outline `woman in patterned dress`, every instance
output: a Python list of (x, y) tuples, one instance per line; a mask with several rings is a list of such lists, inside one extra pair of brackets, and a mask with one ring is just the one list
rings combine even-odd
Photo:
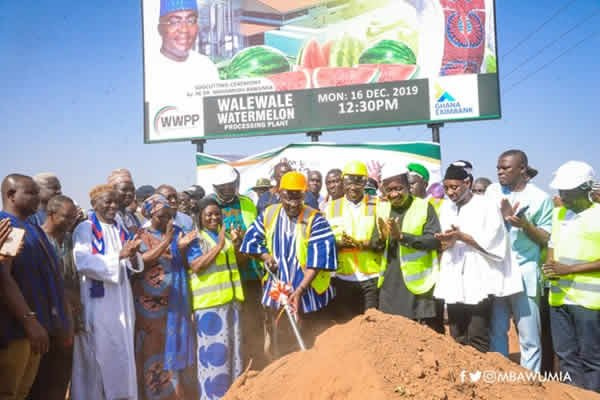
[(192, 293), (192, 305), (196, 324), (198, 348), (198, 375), (200, 395), (200, 400), (216, 400), (224, 396), (234, 379), (240, 375), (242, 368), (241, 341), (241, 304), (244, 299), (238, 264), (244, 260), (238, 251), (242, 238), (241, 228), (231, 228), (231, 239), (226, 236), (221, 210), (217, 202), (212, 198), (206, 198), (200, 201), (199, 209), (200, 221), (200, 247), (202, 255), (190, 264), (190, 282)]
[(156, 193), (143, 202), (142, 210), (145, 218), (150, 219), (150, 226), (138, 232), (143, 242), (139, 249), (143, 254), (145, 268), (144, 272), (135, 278), (133, 284), (133, 293), (136, 311), (135, 332), (135, 349), (139, 399), (146, 400), (180, 400), (197, 398), (197, 391), (195, 361), (195, 339), (191, 315), (187, 268), (187, 264), (199, 256), (199, 250), (195, 232), (184, 235), (179, 227), (173, 225), (172, 211), (166, 198)]

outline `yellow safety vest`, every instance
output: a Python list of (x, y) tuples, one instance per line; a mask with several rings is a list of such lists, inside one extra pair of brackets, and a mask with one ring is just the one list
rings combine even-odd
[[(592, 262), (600, 260), (600, 205), (594, 203), (591, 207), (581, 213), (578, 219), (572, 222), (573, 228), (569, 230), (569, 235), (562, 235), (562, 224), (568, 211), (565, 207), (555, 208), (553, 215), (552, 236), (554, 259), (560, 263), (571, 265)], [(585, 273), (577, 273), (559, 276), (558, 279), (549, 279), (551, 284), (549, 300), (550, 306), (562, 306), (566, 299), (570, 302), (592, 310), (600, 310), (600, 272), (589, 272)]]
[[(192, 308), (195, 310), (208, 308), (226, 304), (234, 300), (244, 302), (244, 297), (240, 275), (236, 262), (235, 250), (230, 240), (226, 238), (224, 247), (219, 253), (213, 262), (210, 266), (195, 273), (190, 270), (190, 287), (192, 294)], [(210, 249), (217, 245), (213, 238), (203, 229), (200, 233), (201, 237), (209, 244)]]
[(256, 207), (250, 198), (242, 195), (237, 196), (239, 199), (242, 217), (243, 220), (246, 227), (246, 229), (253, 223), (257, 216), (257, 211)]
[[(296, 257), (300, 266), (303, 270), (307, 267), (308, 243), (310, 237), (312, 222), (318, 211), (305, 205), (297, 218), (295, 238), (296, 244)], [(275, 204), (267, 207), (264, 212), (263, 216), (263, 220), (265, 231), (266, 246), (270, 254), (273, 254), (273, 240), (275, 229), (277, 219), (282, 208), (282, 204)], [(329, 288), (331, 276), (329, 271), (319, 270), (315, 277), (311, 283), (312, 288), (319, 294), (323, 293)]]
[[(430, 291), (437, 282), (439, 275), (439, 264), (437, 255), (437, 251), (429, 251), (417, 250), (406, 246), (398, 245), (398, 257), (403, 278), (406, 286), (410, 292), (416, 295), (422, 294)], [(421, 198), (417, 198), (413, 196), (413, 200), (404, 217), (402, 223), (402, 232), (417, 236), (423, 235), (423, 228), (426, 223), (429, 202)], [(378, 287), (382, 286), (384, 279), (383, 271), (378, 282)]]
[(429, 202), (433, 207), (437, 215), (439, 216), (439, 211), (442, 204), (444, 200), (444, 198), (439, 199), (434, 197), (430, 197), (429, 200)]
[[(342, 232), (361, 242), (370, 240), (376, 226), (377, 213), (379, 206), (379, 200), (376, 196), (372, 196), (365, 194), (361, 202), (360, 217), (355, 221), (351, 215), (343, 215), (343, 211), (348, 200), (344, 197), (331, 201), (325, 211), (327, 219), (331, 226), (337, 242), (341, 240)], [(382, 253), (369, 250), (349, 249), (338, 249), (338, 268), (336, 272), (339, 275), (352, 275), (359, 271), (364, 274), (375, 274), (380, 272), (382, 264), (383, 257)]]

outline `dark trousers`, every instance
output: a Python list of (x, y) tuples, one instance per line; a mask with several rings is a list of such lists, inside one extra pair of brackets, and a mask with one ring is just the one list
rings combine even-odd
[(571, 379), (571, 384), (590, 390), (600, 392), (600, 311), (587, 309), (576, 305), (565, 305), (557, 307), (550, 307), (550, 311), (553, 345), (559, 360), (561, 373), (568, 373)]
[(68, 345), (64, 344), (64, 339), (56, 337), (50, 337), (50, 344), (49, 351), (42, 356), (37, 375), (29, 393), (28, 400), (64, 400), (66, 396), (69, 383), (71, 378), (73, 351), (72, 343)]
[(542, 296), (540, 299), (540, 303), (539, 307), (540, 311), (541, 333), (541, 345), (542, 349), (541, 366), (541, 373), (550, 373), (554, 372), (554, 361), (555, 355), (552, 340), (550, 317), (550, 307), (548, 301), (548, 295), (549, 289), (544, 287)]
[(458, 343), (471, 346), (483, 353), (489, 351), (490, 337), (489, 332), (491, 313), (491, 299), (486, 299), (475, 305), (459, 304), (447, 304), (448, 317), (450, 332), (452, 336)]
[(337, 323), (341, 323), (346, 322), (358, 315), (363, 314), (368, 308), (377, 308), (379, 299), (377, 285), (378, 278), (360, 282), (346, 281), (335, 277), (332, 281), (336, 292), (336, 296), (332, 303), (333, 316)]

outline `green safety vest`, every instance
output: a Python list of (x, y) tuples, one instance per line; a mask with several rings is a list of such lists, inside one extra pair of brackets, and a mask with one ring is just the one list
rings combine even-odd
[(237, 196), (239, 199), (242, 217), (243, 220), (246, 227), (246, 229), (253, 223), (257, 216), (257, 210), (255, 205), (250, 198), (242, 195)]
[[(600, 260), (600, 205), (594, 204), (582, 213), (579, 218), (571, 223), (575, 224), (568, 235), (562, 235), (562, 224), (568, 211), (565, 207), (555, 208), (553, 213), (552, 236), (554, 259), (560, 263), (571, 265), (592, 262)], [(550, 279), (550, 291), (549, 302), (551, 306), (562, 306), (566, 300), (592, 310), (600, 310), (600, 272), (585, 272), (558, 276), (558, 279)]]
[(429, 200), (429, 202), (433, 207), (437, 215), (439, 216), (439, 211), (442, 204), (444, 200), (444, 198), (439, 199), (434, 197), (430, 197)]
[[(428, 292), (436, 284), (439, 274), (439, 264), (437, 255), (437, 251), (423, 251), (404, 246), (399, 244), (398, 249), (398, 257), (403, 278), (406, 286), (410, 292), (416, 295)], [(406, 213), (402, 222), (402, 232), (417, 236), (423, 235), (423, 228), (426, 223), (429, 202), (419, 198), (413, 197), (413, 201)], [(381, 287), (384, 281), (383, 268), (378, 283), (378, 287)]]
[[(312, 222), (318, 211), (305, 205), (297, 218), (296, 225), (296, 257), (300, 266), (304, 270), (307, 266), (308, 242), (310, 237)], [(267, 207), (264, 212), (263, 216), (263, 220), (265, 231), (266, 246), (270, 254), (273, 254), (273, 240), (275, 229), (277, 219), (282, 208), (282, 204), (275, 204)], [(312, 288), (319, 294), (323, 294), (329, 288), (331, 276), (329, 271), (319, 270), (311, 283)]]
[[(190, 287), (192, 294), (192, 308), (195, 310), (208, 308), (226, 304), (234, 300), (242, 302), (244, 298), (240, 275), (236, 262), (235, 250), (230, 240), (226, 238), (224, 247), (219, 253), (210, 266), (195, 273), (190, 270)], [(209, 244), (210, 249), (217, 245), (210, 235), (203, 229), (200, 233), (201, 237)]]
[[(331, 226), (337, 242), (341, 241), (342, 232), (344, 232), (356, 240), (363, 241), (370, 240), (376, 226), (376, 221), (380, 200), (375, 196), (365, 195), (361, 201), (360, 217), (356, 220), (349, 214), (343, 215), (344, 206), (348, 200), (344, 197), (329, 202), (326, 210), (326, 216)], [(364, 274), (376, 274), (380, 272), (382, 264), (383, 257), (382, 253), (369, 250), (349, 249), (338, 249), (338, 268), (336, 272), (339, 275), (352, 275), (359, 271)]]

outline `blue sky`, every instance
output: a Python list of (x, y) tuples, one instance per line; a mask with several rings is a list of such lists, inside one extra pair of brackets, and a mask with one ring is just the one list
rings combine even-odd
[[(33, 175), (46, 170), (59, 174), (65, 193), (87, 206), (87, 190), (95, 184), (103, 182), (111, 169), (124, 166), (131, 169), (137, 185), (169, 183), (181, 189), (195, 182), (195, 147), (188, 142), (155, 144), (143, 144), (142, 51), (140, 1), (105, 0), (101, 2), (54, 0), (24, 1), (0, 1), (0, 73), (2, 80), (0, 102), (1, 133), (3, 149), (0, 159), (0, 175), (17, 172)], [(503, 119), (491, 121), (447, 124), (441, 131), (443, 166), (457, 158), (473, 161), (476, 176), (495, 177), (496, 155), (509, 148), (521, 148), (528, 153), (531, 164), (540, 170), (536, 183), (547, 191), (552, 172), (569, 158), (587, 161), (600, 173), (600, 141), (594, 121), (600, 112), (600, 13), (600, 0), (553, 0), (543, 1), (499, 0), (496, 5), (501, 95)], [(388, 141), (431, 140), (430, 130), (423, 126), (324, 133), (322, 141), (345, 143)], [(304, 135), (277, 136), (209, 141), (205, 149), (211, 153), (251, 154), (288, 143), (306, 141)], [(525, 80), (521, 80), (582, 40), (581, 44)], [(566, 3), (565, 8), (536, 34), (530, 34)], [(522, 64), (521, 68), (506, 78), (507, 72)], [(525, 38), (524, 43), (510, 53), (506, 53)], [(542, 53), (531, 59), (541, 49), (547, 47)]]

